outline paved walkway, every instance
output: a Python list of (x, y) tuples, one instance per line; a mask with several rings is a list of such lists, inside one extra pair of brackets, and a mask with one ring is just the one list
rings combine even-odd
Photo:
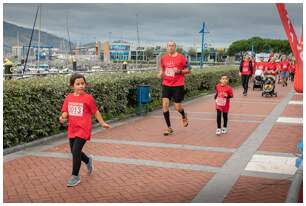
[(162, 134), (165, 125), (161, 111), (152, 112), (148, 116), (134, 118), (120, 123), (114, 124), (112, 129), (95, 131), (91, 142), (87, 143), (84, 150), (88, 154), (95, 154), (95, 170), (92, 176), (87, 176), (85, 166), (81, 166), (81, 183), (75, 188), (66, 188), (66, 182), (71, 172), (71, 158), (66, 138), (51, 144), (27, 149), (4, 157), (4, 202), (284, 202), (295, 168), (294, 164), (297, 151), (296, 146), (302, 135), (302, 103), (303, 95), (294, 94), (291, 83), (286, 89), (277, 85), (278, 98), (264, 98), (259, 91), (250, 91), (247, 97), (242, 96), (240, 87), (234, 90), (235, 98), (232, 100), (229, 119), (229, 133), (221, 136), (215, 136), (216, 118), (212, 96), (204, 97), (185, 103), (185, 107), (191, 123), (189, 127), (183, 129), (179, 113), (171, 112), (171, 118), (175, 133), (171, 136), (165, 138)]

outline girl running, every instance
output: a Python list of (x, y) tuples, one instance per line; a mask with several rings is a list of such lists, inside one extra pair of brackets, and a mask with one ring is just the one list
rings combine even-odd
[(62, 124), (68, 119), (68, 135), (73, 161), (72, 175), (68, 181), (66, 186), (77, 186), (80, 182), (79, 172), (81, 165), (81, 161), (85, 163), (87, 167), (88, 171), (88, 175), (91, 175), (93, 171), (93, 156), (88, 156), (81, 151), (86, 142), (90, 140), (91, 135), (92, 123), (92, 115), (93, 113), (100, 124), (103, 128), (109, 128), (110, 126), (105, 123), (99, 111), (96, 106), (94, 99), (91, 95), (85, 92), (86, 82), (85, 77), (80, 74), (73, 74), (70, 79), (70, 86), (73, 88), (74, 92), (69, 94), (65, 99), (61, 111), (62, 113), (59, 119)]
[[(228, 84), (228, 76), (226, 75), (222, 75), (220, 81), (220, 83), (216, 85), (215, 90), (216, 92), (215, 97), (216, 103), (215, 103), (217, 114), (217, 126), (216, 135), (219, 135), (227, 133), (228, 113), (230, 105), (230, 98), (233, 98), (233, 93), (232, 89)], [(221, 117), (223, 113), (223, 118), (224, 122), (222, 130), (221, 128)]]

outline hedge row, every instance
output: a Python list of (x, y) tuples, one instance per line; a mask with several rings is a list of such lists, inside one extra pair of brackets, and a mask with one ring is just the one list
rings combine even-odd
[[(4, 81), (4, 148), (10, 147), (62, 132), (63, 130), (58, 122), (61, 106), (65, 97), (71, 90), (68, 85), (70, 76), (55, 76), (51, 77), (37, 78), (18, 80)], [(136, 101), (136, 86), (139, 84), (147, 84), (151, 86), (151, 96), (153, 101), (150, 107), (155, 107), (161, 103), (161, 81), (157, 76), (157, 71), (155, 72), (141, 72), (129, 74), (124, 73), (87, 75), (85, 80), (90, 84), (86, 91), (93, 95), (100, 110), (106, 119), (116, 118), (135, 111)], [(237, 84), (239, 80), (236, 67), (222, 68), (218, 68), (203, 70), (193, 70), (192, 74), (186, 77), (186, 96), (188, 97), (212, 90), (220, 77), (221, 73), (225, 73), (230, 76), (231, 84)]]

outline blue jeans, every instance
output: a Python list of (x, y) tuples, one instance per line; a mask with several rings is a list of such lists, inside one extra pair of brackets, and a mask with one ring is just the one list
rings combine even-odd
[(289, 72), (287, 71), (288, 72), (282, 71), (281, 73), (281, 77), (284, 78), (288, 78), (289, 76)]

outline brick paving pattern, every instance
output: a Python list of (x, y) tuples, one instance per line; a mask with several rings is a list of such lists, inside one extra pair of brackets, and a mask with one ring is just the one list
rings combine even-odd
[[(165, 125), (161, 110), (155, 111), (142, 118), (135, 120), (127, 120), (120, 126), (107, 130), (101, 130), (93, 134), (92, 141), (87, 143), (84, 148), (85, 153), (100, 157), (125, 158), (140, 161), (140, 165), (124, 162), (108, 162), (100, 160), (94, 160), (95, 169), (92, 176), (87, 176), (86, 166), (82, 164), (80, 173), (81, 183), (73, 188), (66, 187), (66, 183), (71, 173), (72, 160), (67, 158), (43, 156), (39, 154), (65, 154), (69, 153), (68, 141), (51, 144), (48, 148), (28, 149), (19, 156), (14, 157), (9, 155), (4, 157), (4, 188), (3, 192), (4, 202), (176, 202), (191, 202), (200, 191), (206, 186), (216, 173), (203, 169), (195, 171), (194, 167), (201, 166), (213, 167), (220, 170), (233, 154), (283, 99), (292, 91), (291, 82), (288, 87), (284, 88), (277, 85), (278, 98), (263, 98), (260, 91), (250, 91), (247, 97), (242, 96), (241, 87), (233, 89), (235, 97), (231, 103), (228, 135), (215, 136), (216, 122), (216, 116), (214, 108), (214, 101), (212, 97), (202, 97), (184, 104), (190, 121), (190, 126), (183, 128), (179, 113), (171, 112), (170, 117), (175, 133), (167, 138), (162, 135)], [(222, 202), (259, 202), (263, 203), (274, 202), (284, 202), (291, 182), (289, 179), (281, 179), (265, 177), (257, 177), (252, 176), (240, 176)], [(296, 145), (302, 136), (303, 125), (280, 123), (275, 122), (273, 126), (259, 148), (258, 152), (286, 153), (291, 154), (297, 153)], [(280, 115), (286, 117), (302, 117), (302, 105), (288, 105)], [(302, 101), (302, 95), (294, 95), (291, 101)], [(187, 169), (177, 168), (177, 164), (189, 165), (194, 166)], [(151, 165), (150, 161), (158, 161), (163, 167)], [(105, 143), (100, 140), (116, 140), (116, 143)], [(40, 151), (34, 156), (30, 152)], [(133, 143), (141, 141), (143, 145)], [(182, 145), (183, 148), (174, 145)], [(119, 143), (124, 141), (129, 143)]]

